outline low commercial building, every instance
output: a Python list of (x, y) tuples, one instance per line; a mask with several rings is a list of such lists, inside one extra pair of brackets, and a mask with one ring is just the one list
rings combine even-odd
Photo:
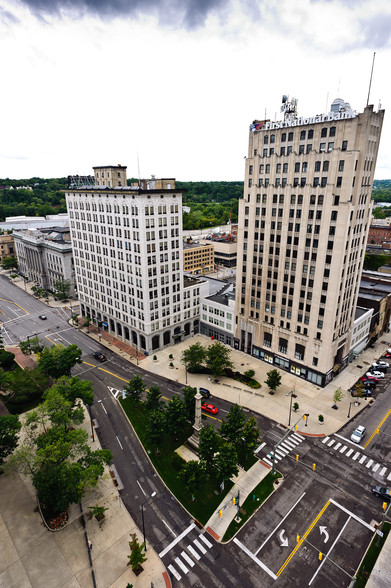
[(75, 295), (75, 275), (71, 240), (69, 227), (52, 227), (50, 228), (20, 230), (14, 232), (15, 248), (18, 260), (19, 271), (29, 280), (33, 282), (43, 289), (53, 291), (55, 287), (55, 282), (59, 280), (69, 281), (70, 285), (69, 295)]
[(201, 244), (193, 242), (189, 243), (184, 242), (183, 253), (184, 271), (188, 273), (197, 275), (200, 274), (211, 273), (214, 269), (214, 248), (212, 244)]
[(7, 257), (15, 257), (15, 251), (14, 238), (12, 234), (8, 234), (0, 235), (0, 261)]
[(351, 342), (350, 357), (350, 361), (357, 357), (364, 351), (368, 344), (370, 339), (370, 334), (371, 322), (374, 311), (373, 308), (368, 309), (357, 306), (356, 309), (355, 317)]
[(228, 345), (233, 346), (234, 336), (234, 311), (235, 303), (234, 284), (224, 281), (211, 278), (205, 277), (200, 289), (201, 316), (200, 327), (201, 333), (215, 340), (217, 340)]

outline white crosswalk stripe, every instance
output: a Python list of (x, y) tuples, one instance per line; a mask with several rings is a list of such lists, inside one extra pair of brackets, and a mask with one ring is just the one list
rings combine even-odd
[(262, 460), (270, 466), (272, 466), (272, 461), (270, 461), (266, 458), (262, 458), (264, 459)]
[[(323, 440), (322, 439), (322, 444), (325, 444), (333, 450), (337, 450), (346, 457), (350, 457), (354, 461), (358, 461), (359, 464), (364, 465), (367, 469), (371, 468), (373, 473), (377, 473), (378, 476), (383, 477), (387, 475), (388, 467), (384, 466), (380, 463), (376, 463), (373, 459), (369, 459), (369, 457), (349, 446), (337, 441), (329, 436), (325, 436)], [(390, 481), (391, 479), (391, 471), (387, 476), (387, 480)], [(335, 435), (343, 440), (345, 439), (337, 434)]]
[(306, 438), (304, 436), (299, 433), (296, 432), (292, 434), (292, 437), (298, 438), (300, 440), (298, 441), (302, 441)]
[(200, 538), (207, 546), (207, 547), (212, 548), (213, 544), (202, 534), (201, 533)]
[(195, 549), (190, 545), (188, 545), (187, 549), (193, 556), (194, 557), (198, 560), (200, 560), (200, 556), (201, 557)]
[(360, 452), (356, 452), (352, 459), (354, 460), (358, 460), (356, 459), (361, 455)]
[(189, 557), (185, 551), (182, 551), (181, 556), (187, 563), (189, 565), (190, 565), (192, 568), (195, 564), (191, 558)]
[(196, 538), (193, 542), (202, 554), (206, 554), (206, 550)]
[(380, 468), (380, 464), (378, 463), (373, 467), (372, 471), (375, 472)]
[(282, 444), (282, 445), (290, 447), (292, 449), (296, 447), (296, 445), (290, 441), (289, 440), (285, 440)]
[(323, 444), (327, 443), (327, 441), (331, 438), (328, 436), (326, 436), (322, 441)]
[(183, 563), (178, 556), (177, 558), (176, 556), (175, 560), (176, 564), (181, 568), (185, 575), (186, 574), (187, 574), (189, 570), (188, 569)]
[(379, 474), (380, 476), (384, 476), (385, 472), (387, 471), (387, 467), (383, 467), (380, 471)]
[(181, 577), (177, 571), (173, 566), (171, 563), (168, 567), (169, 571), (173, 574), (175, 578), (179, 581), (181, 580)]
[(390, 479), (391, 481), (391, 472), (387, 477), (388, 482)]
[(336, 449), (337, 451), (342, 444), (339, 442), (334, 446), (335, 451)]
[(359, 460), (360, 465), (361, 464), (363, 464), (367, 458), (365, 455)]
[(354, 451), (354, 449), (349, 449), (346, 453), (346, 457), (349, 457)]
[(344, 446), (339, 450), (342, 455), (345, 451), (346, 451), (347, 447), (346, 445)]
[(296, 446), (300, 444), (301, 440), (297, 440), (296, 438), (290, 437), (290, 441)]
[(335, 441), (333, 438), (328, 444), (328, 447), (330, 447), (334, 445)]
[(369, 459), (366, 465), (366, 468), (368, 468), (373, 464), (373, 460), (371, 459)]

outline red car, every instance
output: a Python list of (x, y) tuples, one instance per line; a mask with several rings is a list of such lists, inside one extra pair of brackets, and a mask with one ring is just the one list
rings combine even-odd
[(377, 377), (369, 375), (365, 375), (361, 377), (360, 380), (364, 382), (368, 380), (372, 380), (376, 382), (380, 381), (379, 380)]
[(201, 407), (203, 410), (212, 414), (216, 414), (218, 413), (218, 409), (214, 405), (205, 403), (201, 405)]

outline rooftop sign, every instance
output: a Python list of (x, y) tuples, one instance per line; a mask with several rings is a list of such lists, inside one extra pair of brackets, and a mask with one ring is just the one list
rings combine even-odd
[(262, 130), (263, 131), (280, 129), (306, 125), (311, 125), (319, 123), (337, 121), (341, 120), (352, 119), (356, 117), (357, 113), (352, 110), (341, 112), (330, 112), (327, 114), (318, 115), (311, 117), (299, 117), (291, 120), (287, 120), (272, 122), (257, 122), (250, 125), (250, 130), (253, 132)]

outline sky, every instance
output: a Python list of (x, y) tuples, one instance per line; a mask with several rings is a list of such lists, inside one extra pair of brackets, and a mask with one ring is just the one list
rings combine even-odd
[(375, 179), (391, 179), (391, 125), (388, 111), (391, 99), (391, 1), (385, 0), (134, 0), (0, 0), (0, 52), (1, 58), (0, 125), (0, 178), (63, 177), (72, 174), (91, 175), (93, 165), (128, 165), (128, 177), (174, 177), (181, 181), (243, 180), (249, 128), (253, 119), (280, 119), (281, 96), (285, 94), (298, 99), (298, 115), (307, 116), (327, 112), (336, 96), (342, 98), (360, 113), (366, 106), (374, 51), (376, 55), (369, 104), (386, 109)]

